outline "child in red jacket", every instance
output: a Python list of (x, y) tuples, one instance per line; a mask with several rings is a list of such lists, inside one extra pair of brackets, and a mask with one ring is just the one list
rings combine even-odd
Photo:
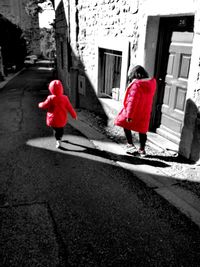
[(42, 109), (47, 109), (46, 122), (47, 126), (52, 127), (54, 132), (54, 135), (56, 139), (56, 146), (57, 148), (61, 147), (61, 140), (64, 133), (64, 128), (67, 123), (68, 119), (68, 111), (72, 117), (72, 118), (77, 119), (77, 115), (76, 112), (72, 106), (67, 96), (63, 94), (63, 87), (61, 81), (57, 80), (54, 80), (50, 82), (49, 87), (50, 95), (48, 96), (44, 102), (39, 102), (38, 107)]
[(153, 98), (155, 93), (156, 87), (156, 80), (153, 78), (149, 78), (149, 75), (145, 69), (142, 66), (138, 65), (131, 69), (129, 76), (129, 84), (126, 90), (125, 96), (123, 102), (123, 106), (121, 110), (115, 119), (114, 124), (123, 128), (124, 128), (124, 132), (128, 143), (126, 148), (128, 148), (127, 153), (131, 153), (135, 154), (136, 147), (133, 143), (131, 130), (139, 133), (139, 138), (140, 146), (136, 154), (138, 154), (141, 156), (145, 156), (146, 152), (145, 151), (145, 147), (147, 139), (147, 133), (149, 126), (151, 112), (152, 108)]

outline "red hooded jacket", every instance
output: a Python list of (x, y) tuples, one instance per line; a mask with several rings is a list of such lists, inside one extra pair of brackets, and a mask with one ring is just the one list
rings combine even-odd
[[(151, 113), (153, 99), (156, 88), (156, 80), (153, 78), (149, 79), (141, 79), (135, 80), (131, 83), (129, 85), (126, 91), (123, 103), (123, 107), (116, 118), (114, 122), (115, 125), (131, 130), (141, 133), (145, 133), (148, 131)], [(133, 119), (129, 122), (125, 121), (128, 118)]]
[(49, 87), (50, 94), (44, 102), (39, 102), (38, 107), (42, 109), (47, 109), (47, 111), (46, 122), (47, 126), (56, 127), (63, 127), (66, 125), (68, 118), (67, 114), (68, 112), (71, 114), (72, 118), (76, 119), (77, 115), (68, 98), (66, 95), (63, 95), (63, 88), (62, 83), (58, 80), (54, 80), (50, 82)]

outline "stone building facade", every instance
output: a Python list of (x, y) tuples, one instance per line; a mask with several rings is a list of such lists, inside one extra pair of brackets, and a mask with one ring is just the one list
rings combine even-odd
[(84, 108), (106, 115), (112, 123), (114, 117), (119, 110), (127, 84), (127, 74), (132, 65), (141, 64), (146, 68), (150, 75), (157, 79), (157, 88), (153, 106), (150, 129), (178, 145), (180, 154), (196, 162), (200, 156), (200, 120), (199, 116), (200, 98), (200, 50), (198, 49), (200, 41), (200, 0), (170, 0), (166, 1), (152, 0), (77, 0), (73, 1), (67, 0), (55, 0), (57, 56), (58, 77), (63, 81), (66, 91), (76, 106)]
[(34, 18), (27, 15), (25, 11), (25, 4), (28, 2), (25, 0), (1, 0), (0, 3), (0, 14), (10, 21), (14, 24), (18, 25), (23, 31), (27, 42), (27, 48), (29, 53), (39, 55), (40, 53), (40, 38), (39, 23), (38, 16), (34, 17)]

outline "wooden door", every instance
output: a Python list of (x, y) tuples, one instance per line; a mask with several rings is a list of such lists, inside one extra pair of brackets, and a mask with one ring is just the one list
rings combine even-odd
[(167, 70), (164, 83), (164, 92), (163, 103), (161, 109), (161, 122), (160, 126), (157, 130), (157, 132), (169, 138), (178, 143), (181, 133), (183, 123), (185, 106), (186, 100), (187, 86), (190, 64), (192, 48), (193, 34), (192, 32), (176, 32), (172, 32), (171, 42), (169, 48), (169, 55), (168, 59)]

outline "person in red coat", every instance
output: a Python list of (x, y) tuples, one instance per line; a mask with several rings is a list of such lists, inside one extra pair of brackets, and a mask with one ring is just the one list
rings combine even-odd
[(145, 156), (146, 152), (145, 151), (145, 146), (147, 138), (147, 133), (149, 126), (150, 119), (152, 107), (153, 98), (155, 93), (156, 87), (156, 81), (154, 78), (150, 78), (146, 70), (141, 66), (137, 64), (130, 72), (128, 78), (129, 84), (126, 90), (124, 99), (123, 103), (123, 107), (117, 116), (114, 122), (115, 125), (119, 126), (124, 128), (125, 135), (127, 140), (127, 153), (135, 152), (136, 148), (133, 143), (131, 130), (139, 133), (139, 138), (140, 146), (138, 151), (137, 149), (137, 153), (142, 156)]
[(76, 112), (72, 106), (67, 96), (63, 94), (63, 88), (62, 84), (60, 80), (54, 80), (52, 81), (51, 81), (48, 88), (49, 88), (50, 94), (46, 99), (44, 102), (40, 102), (38, 105), (39, 108), (47, 110), (46, 121), (47, 126), (52, 127), (54, 132), (54, 135), (56, 139), (56, 148), (61, 147), (61, 140), (64, 133), (64, 128), (67, 123), (68, 119), (68, 111), (72, 117), (72, 118), (77, 119), (77, 115)]

